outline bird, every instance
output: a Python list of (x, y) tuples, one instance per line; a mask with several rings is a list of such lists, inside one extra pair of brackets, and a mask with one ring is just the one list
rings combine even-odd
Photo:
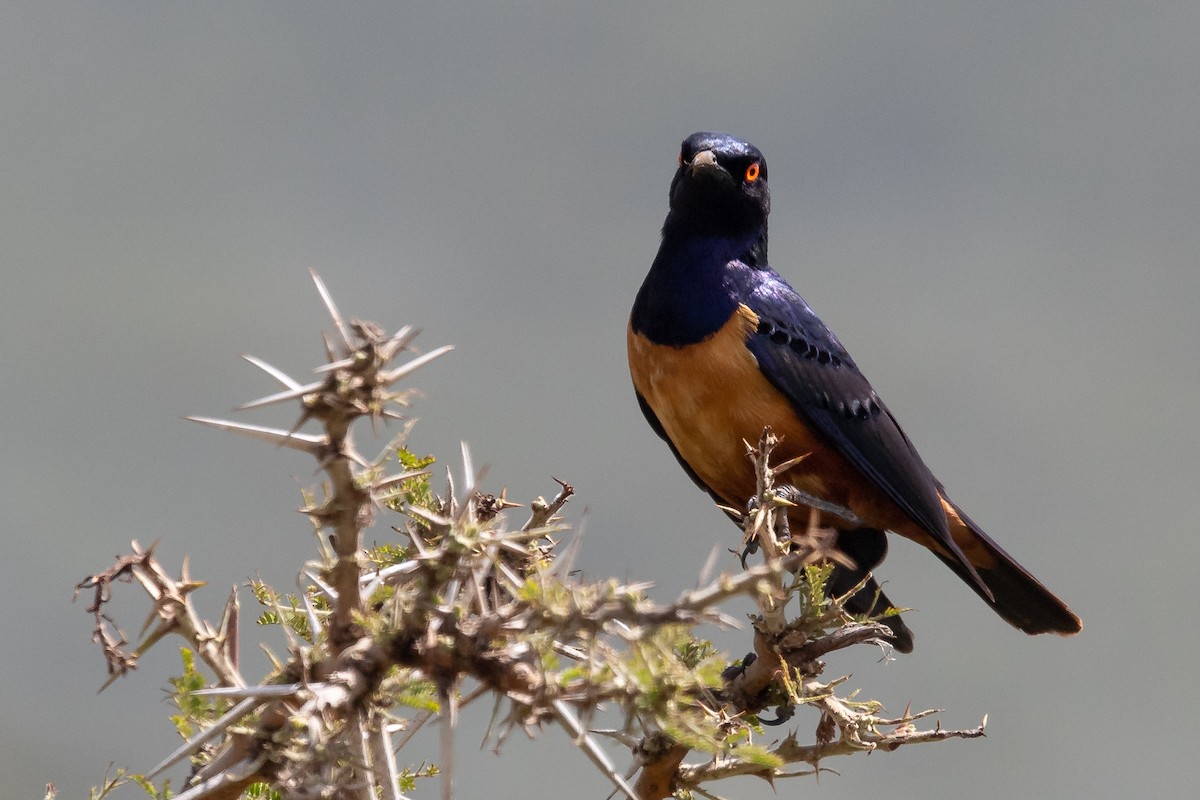
[(1081, 618), (990, 538), (946, 494), (893, 415), (836, 336), (768, 261), (767, 223), (770, 210), (767, 162), (755, 145), (725, 132), (696, 132), (682, 142), (658, 252), (635, 298), (627, 330), (628, 363), (638, 403), (653, 431), (663, 438), (689, 477), (723, 506), (743, 509), (756, 492), (755, 472), (744, 443), (757, 441), (767, 425), (781, 438), (775, 454), (782, 461), (800, 458), (778, 480), (812, 501), (788, 511), (792, 528), (805, 529), (815, 517), (818, 526), (831, 531), (848, 564), (835, 565), (828, 589), (848, 597), (845, 607), (854, 614), (881, 616), (892, 646), (901, 653), (913, 650), (913, 634), (899, 614), (883, 615), (892, 605), (872, 573), (886, 557), (888, 531), (925, 546), (1005, 620), (1025, 633), (1071, 635), (1081, 630)]

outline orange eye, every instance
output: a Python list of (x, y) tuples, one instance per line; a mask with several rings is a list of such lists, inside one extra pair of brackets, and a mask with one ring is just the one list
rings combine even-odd
[(760, 166), (759, 162), (752, 162), (747, 168), (745, 174), (745, 180), (748, 182), (754, 182), (760, 177)]

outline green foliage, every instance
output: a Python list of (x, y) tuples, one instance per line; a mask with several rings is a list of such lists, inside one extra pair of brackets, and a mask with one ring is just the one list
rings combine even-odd
[[(300, 597), (294, 593), (281, 594), (261, 580), (252, 580), (250, 584), (251, 591), (257, 602), (265, 608), (255, 622), (259, 625), (284, 625), (293, 633), (311, 644), (315, 643), (308, 616)], [(307, 598), (316, 613), (321, 616), (328, 614), (331, 608), (327, 596), (315, 588), (310, 588), (307, 592)]]
[(728, 750), (730, 731), (719, 714), (712, 711), (718, 706), (714, 694), (723, 684), (722, 672), (727, 664), (727, 657), (714, 651), (709, 643), (694, 639), (689, 627), (682, 625), (665, 625), (631, 643), (628, 651), (622, 654), (617, 672), (621, 670), (636, 681), (635, 707), (652, 728), (661, 729), (676, 741), (696, 750), (714, 754)]
[(696, 669), (704, 662), (717, 654), (710, 640), (689, 637), (676, 647), (675, 655), (684, 665), (691, 669)]
[(392, 542), (386, 542), (381, 544), (375, 544), (364, 552), (365, 561), (374, 569), (381, 569), (401, 563), (411, 558), (411, 548)]
[(195, 695), (195, 691), (205, 688), (210, 684), (208, 678), (196, 668), (194, 652), (186, 647), (180, 647), (180, 653), (183, 664), (183, 673), (179, 676), (168, 680), (173, 689), (172, 699), (180, 713), (171, 716), (170, 720), (182, 738), (187, 739), (225, 713), (229, 707), (228, 701), (219, 698), (213, 699)]
[(389, 708), (401, 706), (421, 711), (435, 713), (440, 710), (437, 687), (433, 681), (423, 677), (415, 677), (412, 670), (401, 668), (393, 668), (381, 684), (376, 699), (379, 705)]
[[(429, 474), (424, 474), (401, 481), (398, 494), (387, 504), (392, 510), (401, 511), (405, 505), (414, 506), (434, 512), (439, 506), (437, 498), (432, 489)], [(406, 472), (426, 469), (434, 464), (436, 460), (432, 455), (418, 456), (404, 446), (397, 449), (397, 459), (402, 470)]]
[(250, 786), (242, 793), (242, 797), (246, 800), (282, 800), (282, 793), (278, 790), (265, 783), (255, 783)]
[(739, 759), (753, 765), (766, 768), (775, 769), (784, 766), (784, 760), (765, 747), (758, 745), (744, 744), (737, 747), (734, 752)]
[(139, 787), (146, 795), (154, 800), (166, 800), (171, 797), (169, 782), (165, 784), (161, 790), (143, 776), (139, 774), (130, 773), (123, 769), (116, 769), (112, 776), (107, 775), (99, 787), (92, 787), (89, 793), (89, 800), (105, 800), (116, 790), (131, 783)]
[(433, 778), (440, 774), (440, 771), (436, 764), (423, 764), (415, 770), (404, 768), (399, 774), (399, 783), (400, 791), (406, 793), (415, 791), (418, 779)]
[(800, 607), (800, 613), (801, 617), (819, 618), (827, 606), (829, 599), (825, 593), (825, 587), (833, 571), (833, 564), (810, 564), (805, 566), (801, 572), (797, 574), (797, 589), (796, 594)]

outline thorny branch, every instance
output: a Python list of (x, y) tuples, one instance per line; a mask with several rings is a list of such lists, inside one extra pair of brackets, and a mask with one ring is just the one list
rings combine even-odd
[[(426, 462), (401, 459), (400, 471), (388, 472), (409, 427), (373, 462), (359, 455), (351, 436), (355, 421), (368, 416), (373, 425), (402, 417), (410, 394), (392, 387), (449, 348), (444, 347), (395, 365), (417, 333), (407, 326), (391, 336), (370, 323), (344, 320), (316, 274), (313, 278), (337, 331), (314, 381), (304, 384), (257, 358), (246, 357), (284, 388), (243, 408), (299, 401), (300, 417), (289, 430), (202, 418), (195, 421), (310, 454), (325, 473), (322, 498), (303, 509), (327, 536), (320, 561), (301, 570), (305, 586), (296, 598), (256, 586), (256, 598), (293, 638), (288, 659), (257, 686), (242, 678), (237, 660), (238, 602), (234, 592), (217, 626), (200, 619), (189, 597), (202, 583), (168, 575), (152, 551), (139, 546), (76, 588), (95, 592), (89, 608), (112, 681), (136, 666), (138, 656), (170, 632), (182, 637), (211, 671), (214, 688), (182, 692), (196, 702), (224, 703), (190, 719), (184, 742), (146, 776), (152, 778), (186, 757), (195, 768), (179, 800), (235, 798), (252, 783), (268, 783), (288, 798), (404, 798), (405, 786), (437, 769), (401, 770), (397, 754), (435, 709), (441, 715), (443, 796), (451, 797), (456, 709), (488, 693), (496, 699), (495, 745), (517, 727), (532, 735), (546, 723), (556, 723), (620, 792), (636, 800), (654, 800), (722, 778), (748, 774), (771, 780), (789, 775), (787, 764), (818, 765), (824, 757), (983, 734), (983, 729), (918, 731), (913, 723), (932, 711), (885, 719), (877, 703), (854, 703), (836, 696), (839, 681), (819, 682), (827, 653), (858, 643), (883, 646), (884, 626), (846, 615), (839, 599), (824, 596), (825, 564), (840, 558), (827, 531), (787, 531), (785, 508), (794, 500), (836, 515), (850, 512), (773, 483), (792, 464), (770, 465), (775, 438), (768, 430), (750, 453), (759, 474), (758, 492), (744, 516), (745, 545), (762, 549), (765, 563), (711, 581), (662, 606), (645, 598), (646, 584), (579, 583), (571, 577), (575, 548), (557, 554), (558, 515), (575, 490), (563, 480), (553, 500), (533, 500), (526, 524), (509, 530), (504, 512), (519, 504), (481, 491), (465, 445), (460, 487), (449, 477), (444, 495), (431, 492)], [(690, 632), (699, 624), (734, 625), (718, 606), (738, 594), (755, 598), (753, 654), (733, 667)], [(137, 580), (154, 603), (143, 641), (133, 651), (104, 609), (115, 583)], [(753, 745), (762, 711), (773, 708), (780, 723), (800, 704), (821, 712), (814, 745), (801, 745), (795, 732), (768, 746)], [(602, 705), (621, 723), (607, 734), (631, 749), (635, 767), (624, 775), (612, 764), (591, 724)], [(363, 534), (379, 513), (402, 513), (401, 543), (364, 550)], [(694, 749), (708, 756), (702, 764), (683, 763)], [(394, 715), (409, 705), (422, 710), (405, 719)]]
[[(237, 665), (236, 639), (228, 633), (236, 628), (236, 597), (230, 597), (223, 623), (217, 630), (201, 618), (189, 595), (205, 583), (190, 579), (186, 559), (179, 579), (172, 579), (153, 556), (153, 546), (145, 550), (134, 540), (131, 555), (122, 556), (106, 571), (89, 577), (76, 586), (76, 596), (85, 589), (94, 590), (94, 600), (87, 610), (97, 620), (92, 639), (102, 646), (110, 676), (103, 688), (135, 667), (139, 656), (169, 633), (177, 633), (190, 642), (223, 686), (243, 686)], [(131, 652), (125, 652), (126, 639), (102, 609), (111, 598), (113, 583), (138, 581), (154, 603), (154, 608), (142, 629), (145, 639)]]

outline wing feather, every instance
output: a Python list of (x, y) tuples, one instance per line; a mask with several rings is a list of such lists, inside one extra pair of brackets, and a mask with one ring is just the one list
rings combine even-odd
[(787, 397), (797, 413), (866, 477), (882, 489), (901, 509), (959, 560), (967, 562), (951, 536), (938, 491), (938, 483), (881, 399), (835, 336), (795, 291), (776, 273), (762, 269), (752, 270), (757, 279), (743, 301), (760, 319), (758, 330), (746, 342), (766, 378)]

